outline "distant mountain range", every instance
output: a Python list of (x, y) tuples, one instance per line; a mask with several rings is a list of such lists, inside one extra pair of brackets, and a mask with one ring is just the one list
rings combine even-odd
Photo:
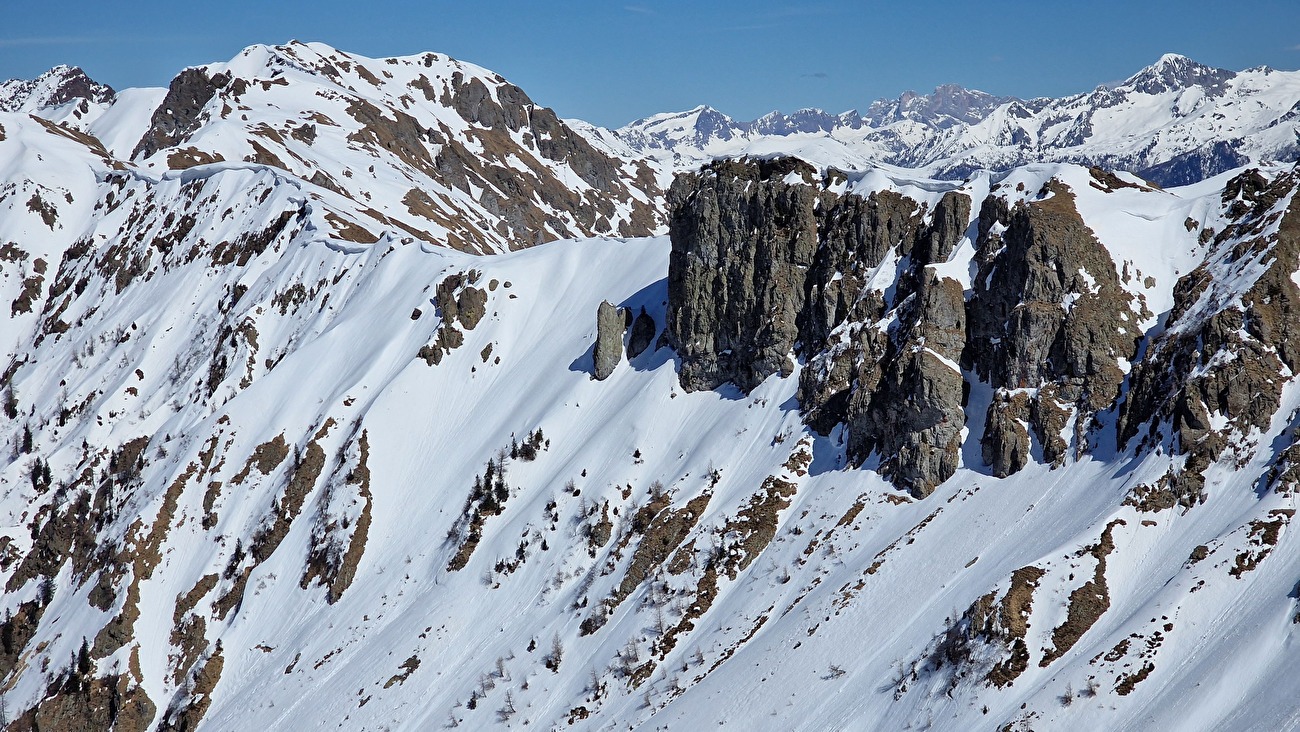
[[(1132, 172), (1162, 186), (1185, 185), (1249, 163), (1291, 162), (1300, 156), (1300, 72), (1259, 67), (1239, 72), (1211, 67), (1177, 54), (1167, 54), (1119, 84), (1101, 85), (1089, 92), (1057, 98), (1019, 99), (946, 84), (925, 95), (908, 90), (896, 98), (876, 100), (862, 114), (855, 110), (834, 114), (810, 107), (787, 114), (775, 111), (751, 121), (739, 121), (710, 106), (653, 115), (611, 131), (574, 119), (565, 122), (608, 155), (659, 163), (659, 183), (666, 183), (676, 171), (695, 168), (715, 158), (793, 154), (826, 167), (857, 171), (881, 164), (913, 169), (932, 178), (959, 180), (978, 170), (1004, 171), (1031, 162), (1070, 162)], [(75, 99), (102, 106), (114, 103), (115, 91), (88, 78), (80, 68), (60, 66), (35, 79), (0, 82), (0, 111), (37, 112), (64, 121), (66, 103)], [(75, 116), (90, 112), (83, 103)]]
[(855, 111), (833, 114), (806, 108), (787, 115), (774, 112), (751, 122), (738, 121), (708, 106), (640, 119), (611, 133), (631, 150), (687, 168), (717, 157), (764, 155), (785, 149), (824, 165), (853, 169), (879, 163), (916, 169), (939, 179), (960, 179), (979, 169), (1004, 170), (1035, 161), (1073, 162), (1133, 172), (1164, 186), (1190, 183), (1251, 162), (1293, 161), (1299, 152), (1296, 129), (1300, 124), (1300, 74), (1261, 67), (1240, 72), (1213, 68), (1171, 53), (1120, 83), (1061, 98), (1017, 99), (944, 84), (927, 96), (909, 91), (895, 99), (875, 101), (863, 115)]

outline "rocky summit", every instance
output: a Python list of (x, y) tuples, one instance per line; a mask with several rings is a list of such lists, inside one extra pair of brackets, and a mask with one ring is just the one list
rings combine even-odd
[(1300, 97), (1296, 72), (1217, 70), (1171, 54), (1125, 81), (1066, 99), (1017, 100), (951, 87), (872, 104), (865, 115), (803, 111), (742, 124), (708, 108), (657, 116), (614, 132), (558, 116), (494, 72), (435, 53), (379, 59), (297, 42), (248, 48), (231, 60), (179, 70), (165, 88), (111, 90), (68, 67), (0, 90), (0, 472), (0, 726), (24, 732), (311, 729), (1292, 729), (1296, 720), (1300, 547), (1290, 530), (1300, 475), (1300, 208), (1290, 115)]

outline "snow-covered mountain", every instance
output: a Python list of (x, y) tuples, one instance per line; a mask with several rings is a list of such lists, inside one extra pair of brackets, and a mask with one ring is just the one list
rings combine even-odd
[(825, 165), (859, 171), (877, 163), (913, 168), (942, 179), (960, 179), (979, 169), (1006, 170), (1032, 162), (1061, 161), (1134, 172), (1163, 186), (1185, 185), (1249, 163), (1290, 162), (1299, 157), (1300, 74), (1262, 67), (1237, 73), (1209, 67), (1182, 56), (1168, 54), (1120, 84), (1062, 98), (1024, 100), (944, 85), (927, 96), (908, 92), (894, 100), (877, 100), (862, 117), (852, 112), (832, 116), (818, 110), (801, 110), (787, 117), (774, 112), (753, 122), (738, 122), (707, 106), (679, 114), (662, 114), (631, 123), (613, 133), (632, 148), (685, 170), (718, 157), (762, 156), (785, 150)]
[(336, 194), (353, 201), (357, 216), (346, 222), (333, 215), (328, 223), (336, 235), (369, 243), (381, 236), (413, 237), (468, 251), (498, 251), (574, 235), (645, 235), (656, 231), (658, 191), (652, 171), (643, 162), (609, 157), (498, 74), (433, 53), (401, 58), (369, 59), (318, 44), (293, 43), (282, 46), (252, 46), (229, 62), (185, 69), (166, 90), (130, 90), (88, 111), (55, 106), (39, 115), (97, 139), (110, 155), (152, 175), (205, 166), (268, 166), (292, 175), (311, 199)]
[(862, 123), (877, 128), (906, 120), (923, 124), (936, 129), (944, 129), (961, 124), (975, 124), (986, 117), (999, 106), (1018, 100), (1011, 97), (997, 97), (978, 90), (969, 90), (957, 85), (948, 84), (937, 87), (932, 94), (924, 95), (909, 91), (892, 100), (884, 99), (874, 102), (863, 117)]
[(55, 67), (33, 80), (12, 79), (0, 83), (0, 112), (33, 112), (48, 108), (61, 106), (81, 99), (91, 104), (107, 104), (113, 101), (115, 94), (112, 88), (91, 80), (80, 68), (61, 65)]
[[(433, 54), (374, 61), (315, 44), (287, 44), (182, 72), (170, 86), (0, 116), (0, 298), (11, 314), (0, 326), (0, 712), (13, 730), (580, 729), (1293, 729), (1300, 550), (1293, 534), (1300, 397), (1300, 174), (1288, 164), (1236, 170), (1163, 191), (1132, 174), (1051, 161), (950, 181), (881, 166), (846, 172), (785, 157), (711, 162), (659, 190), (667, 169), (598, 127), (559, 121), (493, 73)], [(902, 105), (909, 125), (976, 114), (980, 101)], [(612, 210), (607, 225), (656, 236), (587, 236), (584, 210)], [(685, 131), (710, 115), (700, 110), (656, 129)], [(400, 202), (426, 194), (436, 215)]]

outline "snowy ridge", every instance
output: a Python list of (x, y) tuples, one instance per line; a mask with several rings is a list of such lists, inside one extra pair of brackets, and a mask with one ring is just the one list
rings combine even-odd
[(291, 43), (284, 46), (251, 46), (230, 61), (184, 70), (167, 90), (127, 90), (110, 104), (43, 107), (39, 115), (95, 138), (117, 160), (155, 172), (223, 161), (256, 163), (281, 169), (320, 189), (350, 197), (362, 218), (337, 235), (372, 243), (385, 229), (475, 253), (499, 251), (572, 235), (653, 233), (657, 226), (655, 175), (645, 164), (604, 148), (597, 149), (492, 71), (433, 53), (381, 60), (355, 56), (322, 44)]

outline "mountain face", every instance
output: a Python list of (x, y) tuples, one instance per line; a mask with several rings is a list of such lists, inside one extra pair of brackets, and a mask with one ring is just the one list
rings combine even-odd
[(826, 166), (857, 170), (881, 163), (922, 170), (927, 176), (957, 180), (983, 169), (1003, 171), (1033, 162), (1060, 161), (1133, 172), (1162, 186), (1186, 185), (1253, 162), (1293, 161), (1300, 153), (1296, 138), (1300, 73), (1260, 68), (1238, 73), (1212, 68), (1170, 53), (1118, 85), (1058, 99), (1021, 100), (945, 85), (926, 96), (908, 92), (896, 99), (876, 101), (862, 117), (850, 112), (834, 117), (818, 110), (802, 110), (788, 117), (773, 113), (751, 123), (737, 122), (707, 107), (680, 115), (660, 115), (632, 123), (614, 133), (634, 149), (686, 169), (714, 158), (787, 151)]
[(279, 47), (251, 46), (230, 62), (185, 69), (164, 93), (135, 95), (86, 118), (54, 120), (99, 140), (113, 156), (155, 176), (192, 168), (261, 166), (286, 172), (300, 181), (308, 198), (340, 196), (353, 201), (357, 217), (345, 222), (335, 214), (327, 225), (338, 238), (366, 244), (384, 236), (418, 239), (467, 251), (486, 252), (524, 247), (559, 237), (604, 234), (630, 236), (652, 234), (661, 223), (654, 202), (659, 194), (652, 172), (643, 162), (615, 158), (599, 150), (515, 86), (487, 70), (434, 54), (390, 59), (367, 59), (318, 44), (293, 43)]
[[(913, 171), (829, 168), (805, 131), (765, 138), (809, 156), (710, 161), (664, 181), (672, 169), (596, 127), (561, 121), (494, 73), (435, 54), (376, 60), (296, 42), (181, 72), (169, 86), (0, 116), (0, 335), (6, 355), (0, 375), (0, 715), (11, 730), (126, 730), (732, 727), (747, 729), (1284, 729), (1293, 723), (1300, 550), (1293, 535), (1300, 407), (1300, 174), (1292, 165), (1252, 166), (1163, 191), (1133, 173), (1045, 161), (950, 181)], [(1013, 105), (947, 90), (941, 99), (900, 101), (893, 124), (965, 134), (967, 116), (989, 125)], [(1164, 72), (1104, 91), (1117, 110), (1190, 80), (1240, 91), (1247, 72), (1218, 81), (1171, 58)], [(702, 109), (645, 127), (644, 134), (738, 140), (725, 116)], [(833, 123), (812, 112), (789, 123), (807, 131)], [(1055, 102), (1020, 102), (1027, 120)]]

